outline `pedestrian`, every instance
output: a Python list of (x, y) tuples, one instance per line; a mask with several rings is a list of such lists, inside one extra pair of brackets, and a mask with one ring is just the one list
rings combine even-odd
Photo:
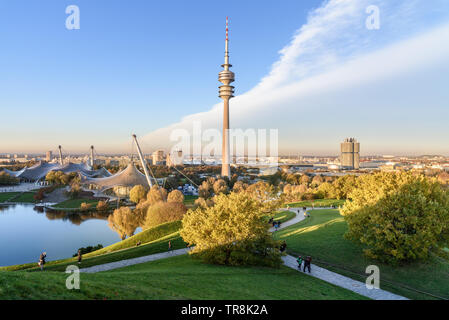
[(41, 253), (41, 254), (39, 258), (38, 266), (40, 267), (41, 271), (43, 271), (44, 264), (47, 262), (45, 260), (46, 256), (46, 252), (45, 252)]
[(82, 253), (80, 248), (78, 251), (78, 264), (81, 264), (82, 258)]
[(301, 270), (301, 267), (303, 260), (302, 256), (298, 256), (298, 258), (296, 260), (298, 264), (298, 269)]
[(286, 242), (284, 240), (280, 247), (280, 251), (281, 253), (285, 251), (287, 246)]
[(172, 240), (169, 240), (168, 245), (168, 251), (170, 252), (172, 250), (171, 241)]
[(306, 272), (306, 267), (308, 270), (310, 274), (311, 272), (311, 264), (312, 258), (309, 256), (307, 256), (304, 261), (303, 273), (304, 272)]

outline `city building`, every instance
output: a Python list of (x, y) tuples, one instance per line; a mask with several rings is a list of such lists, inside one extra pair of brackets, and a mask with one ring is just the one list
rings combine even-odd
[(341, 144), (341, 155), (340, 159), (342, 168), (345, 169), (360, 169), (360, 143), (354, 138), (348, 138), (343, 142)]
[(152, 164), (155, 165), (164, 165), (165, 163), (164, 150), (157, 150), (152, 153)]
[(46, 161), (49, 162), (52, 160), (52, 151), (47, 151), (46, 154)]

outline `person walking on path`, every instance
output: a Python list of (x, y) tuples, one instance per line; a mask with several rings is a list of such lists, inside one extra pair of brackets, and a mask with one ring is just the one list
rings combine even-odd
[(47, 262), (45, 260), (46, 256), (46, 252), (42, 252), (44, 253), (41, 253), (38, 264), (39, 268), (40, 266), (41, 271), (43, 271), (44, 264)]
[(301, 270), (301, 265), (302, 267), (303, 260), (302, 256), (298, 256), (297, 260), (298, 264), (298, 269)]
[(78, 264), (81, 264), (82, 258), (82, 253), (80, 248), (78, 251)]
[(171, 252), (172, 251), (171, 240), (169, 240), (168, 245), (168, 251)]
[(308, 270), (310, 274), (311, 272), (311, 264), (312, 258), (309, 256), (308, 255), (304, 261), (303, 273), (304, 272), (306, 272), (306, 267)]

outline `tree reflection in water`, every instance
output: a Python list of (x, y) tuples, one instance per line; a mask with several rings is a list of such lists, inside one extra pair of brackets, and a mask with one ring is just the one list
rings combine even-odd
[(79, 225), (85, 221), (93, 219), (102, 220), (107, 220), (109, 215), (112, 213), (108, 212), (70, 212), (58, 211), (46, 209), (35, 207), (35, 210), (39, 212), (45, 212), (47, 219), (52, 220), (58, 220), (69, 221), (75, 225)]

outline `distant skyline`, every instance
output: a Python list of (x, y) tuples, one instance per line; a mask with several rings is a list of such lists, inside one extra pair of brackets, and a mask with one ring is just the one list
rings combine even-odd
[[(178, 127), (189, 127), (193, 119), (200, 119), (205, 127), (222, 127), (217, 75), (223, 62), (225, 17), (230, 16), (230, 61), (236, 74), (236, 97), (230, 103), (231, 128), (279, 128), (279, 154), (338, 155), (340, 142), (347, 137), (355, 137), (361, 142), (361, 155), (410, 155), (433, 154), (449, 155), (447, 120), (449, 116), (449, 42), (449, 13), (446, 0), (423, 0), (401, 1), (374, 0), (246, 1), (231, 0), (225, 13), (219, 1), (181, 1), (153, 2), (138, 0), (129, 3), (104, 1), (47, 1), (43, 3), (15, 0), (0, 3), (0, 38), (2, 42), (0, 53), (0, 108), (3, 122), (0, 128), (0, 153), (43, 153), (61, 144), (70, 153), (85, 152), (93, 144), (100, 153), (129, 153), (133, 150), (131, 134), (136, 133), (146, 154), (161, 146), (168, 150), (170, 131)], [(72, 3), (80, 7), (80, 30), (67, 30), (65, 8)], [(371, 4), (380, 8), (380, 30), (369, 30), (365, 28), (366, 9)]]

